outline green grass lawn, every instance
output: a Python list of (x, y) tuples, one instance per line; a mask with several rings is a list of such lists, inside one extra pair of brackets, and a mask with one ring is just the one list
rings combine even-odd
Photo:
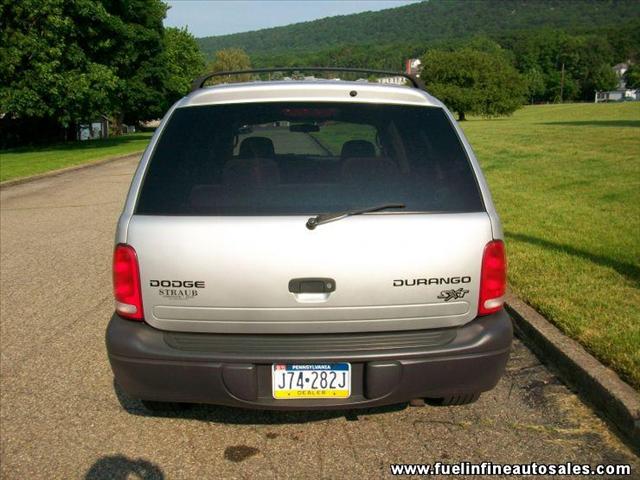
[(45, 147), (30, 147), (0, 150), (0, 181), (29, 176), (66, 167), (125, 155), (131, 153), (142, 152), (146, 147), (152, 134), (145, 132), (125, 135), (102, 140), (63, 143)]
[(513, 291), (557, 325), (563, 332), (576, 339), (603, 362), (611, 367), (636, 388), (640, 388), (640, 103), (618, 104), (574, 104), (525, 107), (509, 118), (488, 120), (474, 119), (461, 123), (486, 173), (505, 230), (509, 263), (509, 280)]

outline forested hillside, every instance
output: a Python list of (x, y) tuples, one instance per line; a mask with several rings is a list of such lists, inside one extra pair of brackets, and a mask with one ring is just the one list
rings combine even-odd
[(431, 0), (388, 10), (333, 17), (285, 26), (243, 33), (198, 39), (199, 46), (208, 59), (218, 50), (231, 47), (242, 48), (253, 57), (258, 57), (314, 51), (345, 45), (405, 43), (413, 42), (421, 43), (481, 35), (493, 37), (524, 30), (533, 30), (541, 28), (556, 28), (575, 33), (621, 24), (640, 17), (640, 2), (629, 0), (594, 1), (578, 0), (502, 0), (480, 1), (452, 0)]

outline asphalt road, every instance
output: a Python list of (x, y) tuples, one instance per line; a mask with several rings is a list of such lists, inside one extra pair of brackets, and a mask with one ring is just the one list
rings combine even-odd
[(475, 405), (454, 408), (401, 406), (358, 412), (316, 413), (273, 413), (200, 406), (183, 413), (151, 417), (137, 401), (127, 398), (115, 389), (104, 346), (104, 331), (112, 311), (110, 268), (115, 223), (138, 158), (132, 158), (32, 183), (11, 187), (0, 192), (1, 260), (0, 306), (1, 476), (8, 479), (87, 479), (314, 478), (375, 478), (389, 476), (390, 462), (525, 462), (632, 463), (635, 479), (640, 475), (640, 461), (618, 438), (519, 342), (515, 342), (507, 373), (495, 390), (483, 395)]
[[(280, 154), (317, 155), (330, 155), (332, 154), (308, 133), (303, 133), (291, 134), (285, 125), (280, 127), (255, 127), (252, 133), (239, 135), (238, 142), (238, 150), (245, 138), (266, 136), (273, 142), (274, 150)], [(235, 154), (239, 153), (236, 150)]]

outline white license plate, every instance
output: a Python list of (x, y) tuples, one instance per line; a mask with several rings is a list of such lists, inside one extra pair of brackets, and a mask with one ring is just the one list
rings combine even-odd
[(272, 392), (274, 399), (323, 398), (349, 398), (351, 390), (351, 365), (347, 363), (323, 363), (319, 364), (272, 364)]

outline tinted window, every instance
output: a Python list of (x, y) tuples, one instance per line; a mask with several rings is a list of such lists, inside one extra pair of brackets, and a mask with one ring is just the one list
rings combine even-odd
[(440, 108), (339, 103), (263, 103), (180, 108), (173, 113), (153, 153), (143, 184), (137, 207), (138, 214), (173, 215), (257, 215), (312, 214), (361, 208), (389, 202), (405, 203), (407, 211), (430, 212), (471, 212), (484, 210), (470, 164), (450, 122)]

